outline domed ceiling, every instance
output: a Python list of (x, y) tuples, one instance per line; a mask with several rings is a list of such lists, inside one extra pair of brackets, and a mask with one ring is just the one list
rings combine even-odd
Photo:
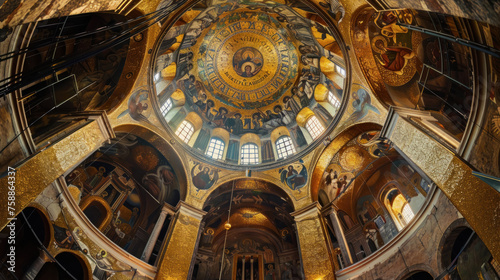
[[(249, 164), (261, 166), (275, 166), (277, 161), (284, 164), (298, 159), (317, 145), (329, 130), (333, 129), (340, 116), (343, 93), (348, 79), (345, 78), (346, 68), (342, 53), (345, 49), (333, 25), (328, 27), (324, 19), (307, 6), (295, 7), (270, 1), (260, 2), (235, 1), (207, 6), (200, 3), (184, 14), (173, 27), (165, 31), (158, 44), (154, 69), (154, 82), (160, 108), (167, 130), (179, 137), (183, 146), (191, 153), (206, 162), (223, 164), (227, 168), (242, 166), (241, 147), (247, 143), (255, 144), (258, 150), (258, 159)], [(292, 147), (283, 156), (276, 144), (276, 140), (288, 136)], [(214, 157), (212, 141), (215, 137), (223, 145), (219, 154)], [(186, 121), (191, 127), (184, 128)]]
[(277, 20), (267, 15), (245, 9), (237, 9), (220, 19), (218, 24), (214, 24), (209, 28), (200, 44), (194, 45), (194, 50), (201, 50), (194, 56), (195, 62), (194, 72), (198, 75), (209, 95), (227, 106), (252, 112), (256, 108), (263, 108), (277, 101), (295, 81), (297, 74), (297, 53), (295, 45), (290, 41), (290, 37)]

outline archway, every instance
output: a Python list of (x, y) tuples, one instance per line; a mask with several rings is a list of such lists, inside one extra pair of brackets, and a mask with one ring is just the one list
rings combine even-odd
[(409, 275), (404, 278), (401, 279), (405, 280), (434, 280), (434, 278), (428, 272), (422, 271), (417, 271), (415, 272), (411, 272), (410, 275)]
[[(227, 182), (215, 189), (206, 200), (204, 210), (208, 212), (204, 219), (205, 226), (202, 233), (196, 257), (197, 261), (194, 268), (193, 279), (205, 279), (218, 278), (221, 274), (223, 279), (250, 279), (251, 274), (256, 279), (263, 279), (267, 276), (278, 280), (283, 273), (300, 274), (300, 260), (294, 226), (294, 221), (290, 214), (294, 209), (291, 199), (282, 189), (271, 183), (261, 180), (246, 178)], [(230, 226), (225, 225), (229, 221)]]
[[(40, 255), (40, 248), (49, 246), (51, 238), (51, 226), (48, 217), (40, 210), (34, 207), (26, 207), (16, 218), (14, 231), (15, 241), (15, 272), (13, 273), (7, 270), (7, 265), (2, 266), (0, 269), (0, 274), (5, 275), (9, 275), (13, 274), (16, 278), (21, 279), (24, 273), (28, 270), (31, 265)], [(0, 243), (1, 262), (7, 264), (10, 259), (9, 255), (11, 245), (7, 242)], [(11, 235), (11, 227), (7, 226), (0, 232), (1, 236), (7, 236)]]
[(78, 256), (72, 253), (68, 252), (62, 252), (55, 257), (55, 262), (50, 262), (45, 264), (40, 271), (35, 279), (36, 280), (59, 280), (72, 279), (85, 280), (90, 279), (87, 264)]
[[(181, 199), (185, 199), (186, 189), (185, 184), (180, 184), (186, 179), (182, 165), (173, 165), (181, 160), (174, 154), (169, 154), (169, 158), (175, 159), (173, 164), (164, 156), (166, 148), (161, 138), (155, 138), (150, 131), (131, 127), (130, 131), (116, 133), (117, 137), (89, 157), (66, 176), (66, 184), (81, 196), (80, 208), (89, 220), (110, 240), (137, 258), (142, 257), (156, 223), (160, 218), (163, 207), (167, 204), (173, 209)], [(156, 143), (151, 143), (133, 132), (153, 138)], [(176, 176), (179, 169), (181, 176)]]
[(424, 204), (430, 190), (430, 182), (414, 165), (403, 158), (398, 152), (378, 137), (379, 132), (374, 124), (365, 124), (352, 127), (334, 139), (330, 145), (324, 150), (313, 173), (311, 192), (313, 199), (317, 199), (323, 207), (328, 207), (331, 203), (337, 210), (338, 218), (342, 225), (346, 240), (351, 246), (345, 246), (351, 250), (350, 254), (358, 261), (371, 254), (390, 241), (412, 221)]
[(446, 231), (440, 243), (440, 248), (443, 248), (440, 252), (440, 265), (443, 272), (441, 273), (448, 276), (450, 280), (458, 280), (473, 279), (479, 275), (485, 279), (492, 279), (499, 278), (500, 272), (498, 261), (493, 258), (490, 252), (482, 241), (463, 219), (454, 222)]

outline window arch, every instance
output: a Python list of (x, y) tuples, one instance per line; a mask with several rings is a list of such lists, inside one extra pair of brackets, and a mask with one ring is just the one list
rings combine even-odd
[(188, 143), (192, 136), (194, 132), (194, 126), (188, 121), (184, 120), (179, 126), (176, 131), (175, 133), (180, 139), (186, 143)]
[(296, 150), (293, 143), (291, 138), (288, 136), (280, 136), (275, 143), (278, 156), (278, 159), (284, 159), (293, 154), (296, 153)]
[(219, 138), (213, 136), (210, 140), (208, 147), (205, 154), (213, 159), (217, 160), (221, 160), (223, 157), (225, 146), (225, 145), (224, 141)]
[[(385, 194), (384, 203), (398, 230), (401, 231), (408, 223), (414, 216), (414, 214), (410, 207), (409, 203), (399, 190), (399, 189), (393, 186), (389, 191)], [(406, 212), (407, 217), (405, 217), (403, 211), (407, 211)]]
[(319, 137), (324, 131), (325, 129), (321, 123), (319, 121), (316, 116), (313, 115), (307, 120), (306, 125), (305, 124), (307, 130), (313, 139), (315, 139)]
[(253, 164), (258, 164), (259, 162), (259, 150), (257, 145), (253, 143), (247, 143), (243, 145), (242, 145), (240, 154), (241, 160), (241, 164), (248, 164), (246, 165)]
[(166, 117), (167, 113), (171, 110), (173, 106), (172, 99), (170, 98), (168, 98), (164, 104), (160, 107), (161, 112), (164, 117)]

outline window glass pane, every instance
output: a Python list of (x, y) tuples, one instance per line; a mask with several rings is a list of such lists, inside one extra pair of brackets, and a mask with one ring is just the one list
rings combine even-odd
[(160, 110), (161, 108), (162, 115), (165, 117), (166, 116), (168, 112), (173, 106), (171, 99), (170, 98), (161, 106)]
[(413, 219), (414, 215), (413, 210), (412, 212), (411, 208), (408, 203), (404, 205), (402, 209), (402, 213), (403, 219), (404, 219), (406, 224), (407, 224)]
[(186, 143), (188, 143), (190, 139), (194, 132), (194, 128), (192, 124), (189, 122), (185, 120), (180, 124), (180, 125), (176, 131), (175, 133), (180, 139)]
[(336, 69), (336, 72), (340, 74), (343, 77), (347, 76), (346, 75), (346, 70), (340, 66), (339, 65), (335, 65)]
[(315, 139), (321, 135), (321, 134), (324, 130), (324, 128), (316, 117), (317, 116), (311, 116), (306, 123), (306, 128), (310, 134), (313, 139)]
[(248, 144), (244, 144), (241, 148), (241, 164), (257, 164), (259, 160), (258, 150), (258, 146), (256, 144), (250, 143), (246, 143)]
[(222, 159), (225, 146), (225, 144), (221, 139), (217, 138), (211, 138), (206, 153), (206, 155), (214, 159)]
[(330, 91), (329, 90), (328, 96), (328, 100), (331, 105), (336, 108), (339, 108), (340, 106), (340, 102), (338, 98)]
[(276, 148), (278, 156), (278, 159), (284, 159), (288, 157), (290, 155), (294, 154), (296, 151), (294, 147), (293, 143), (290, 137), (286, 136), (281, 136), (276, 142)]

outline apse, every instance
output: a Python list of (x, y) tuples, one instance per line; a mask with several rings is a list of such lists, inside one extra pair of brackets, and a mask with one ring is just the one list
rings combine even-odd
[(193, 279), (210, 279), (220, 276), (224, 279), (239, 279), (243, 276), (247, 279), (265, 279), (264, 275), (278, 279), (284, 274), (302, 275), (298, 266), (300, 262), (298, 251), (296, 233), (293, 219), (290, 213), (294, 211), (294, 207), (290, 197), (279, 187), (266, 181), (254, 179), (237, 179), (222, 184), (209, 195), (203, 208), (207, 213), (203, 221), (205, 225), (199, 242), (195, 268), (196, 274), (193, 274)]

